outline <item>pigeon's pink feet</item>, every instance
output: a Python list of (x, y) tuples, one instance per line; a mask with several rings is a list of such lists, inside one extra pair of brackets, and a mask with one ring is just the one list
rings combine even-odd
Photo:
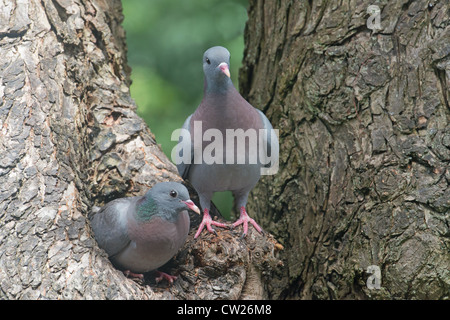
[(157, 283), (158, 283), (164, 279), (165, 279), (171, 283), (169, 284), (173, 284), (174, 280), (178, 279), (177, 278), (176, 276), (173, 276), (163, 272), (156, 270), (156, 272), (158, 275), (159, 276), (155, 278), (156, 282)]
[(229, 227), (225, 224), (212, 220), (212, 219), (209, 213), (208, 209), (204, 209), (204, 212), (203, 219), (194, 237), (195, 240), (201, 233), (204, 227), (206, 226), (207, 230), (211, 233), (215, 233), (216, 235), (216, 231), (210, 226), (213, 225), (220, 227), (227, 228)]
[(254, 219), (250, 218), (246, 212), (245, 207), (241, 207), (240, 210), (240, 217), (237, 221), (232, 224), (232, 228), (234, 228), (239, 225), (243, 223), (243, 227), (244, 231), (242, 236), (244, 237), (247, 235), (248, 229), (248, 223), (251, 223), (258, 232), (260, 233), (262, 232), (262, 228), (256, 223)]
[(125, 270), (124, 272), (123, 270), (123, 274), (128, 278), (128, 277), (135, 278), (143, 279), (144, 277), (144, 275), (139, 273), (134, 273), (129, 270)]

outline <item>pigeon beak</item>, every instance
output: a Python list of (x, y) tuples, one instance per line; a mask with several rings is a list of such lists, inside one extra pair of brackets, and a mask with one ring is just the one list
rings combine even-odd
[(228, 64), (224, 62), (220, 63), (218, 67), (219, 67), (224, 74), (229, 77), (230, 77), (230, 73)]
[(200, 214), (200, 210), (199, 209), (194, 203), (192, 200), (189, 200), (185, 201), (181, 201), (183, 202), (187, 205), (189, 209), (190, 209), (198, 214)]

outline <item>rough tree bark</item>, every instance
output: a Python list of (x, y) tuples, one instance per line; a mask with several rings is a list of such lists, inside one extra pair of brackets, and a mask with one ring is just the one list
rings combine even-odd
[[(257, 220), (285, 246), (282, 256), (285, 266), (267, 285), (269, 298), (309, 298), (332, 299), (357, 298), (450, 299), (450, 167), (450, 37), (449, 16), (450, 6), (448, 1), (273, 1), (251, 0), (245, 38), (244, 64), (240, 76), (241, 91), (253, 105), (263, 109), (276, 128), (280, 129), (280, 172), (277, 176), (264, 178), (251, 195), (250, 212), (258, 212)], [(381, 10), (380, 30), (371, 30), (366, 26), (368, 5), (378, 5)], [(370, 290), (366, 284), (372, 274), (366, 270), (371, 265), (379, 266), (381, 273), (381, 288)]]
[(13, 299), (127, 299), (184, 298), (197, 299), (265, 297), (262, 279), (270, 278), (271, 270), (279, 268), (276, 243), (270, 235), (262, 236), (251, 232), (246, 240), (239, 239), (239, 231), (219, 231), (219, 236), (205, 235), (193, 242), (191, 233), (185, 246), (167, 268), (180, 276), (171, 288), (155, 285), (148, 276), (142, 284), (128, 279), (111, 265), (104, 252), (98, 248), (89, 226), (88, 214), (93, 205), (99, 205), (118, 197), (142, 194), (157, 181), (180, 180), (175, 167), (164, 155), (143, 120), (136, 115), (136, 107), (129, 94), (130, 70), (126, 62), (125, 34), (121, 26), (122, 16), (120, 0), (0, 0), (0, 284), (0, 298)]

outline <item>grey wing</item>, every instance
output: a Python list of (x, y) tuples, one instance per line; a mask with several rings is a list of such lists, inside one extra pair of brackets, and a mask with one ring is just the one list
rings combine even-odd
[(271, 169), (265, 174), (274, 174), (273, 170), (277, 171), (279, 162), (279, 148), (278, 131), (274, 130), (272, 125), (263, 112), (257, 109), (261, 117), (265, 131), (264, 130), (263, 140), (264, 154), (261, 160), (263, 167)]
[[(176, 147), (176, 151), (173, 155), (173, 159), (177, 167), (179, 174), (183, 179), (187, 178), (191, 164), (193, 161), (194, 152), (191, 138), (190, 127), (190, 122), (192, 115), (192, 113), (185, 121), (182, 127), (180, 134), (178, 143)], [(187, 151), (187, 153), (184, 152)]]
[(136, 202), (134, 198), (129, 198), (117, 199), (110, 202), (103, 207), (92, 217), (91, 224), (96, 239), (100, 247), (106, 251), (109, 257), (113, 256), (120, 252), (129, 244), (130, 240), (127, 229), (127, 212), (133, 205), (134, 207)]

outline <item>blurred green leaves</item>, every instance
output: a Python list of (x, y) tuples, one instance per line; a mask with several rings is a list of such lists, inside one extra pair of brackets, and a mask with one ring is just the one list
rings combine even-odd
[[(238, 71), (240, 67), (244, 48), (243, 33), (247, 16), (246, 8), (248, 0), (191, 0), (187, 1), (173, 0), (123, 0), (124, 26), (127, 36), (128, 62), (132, 69), (131, 95), (135, 100), (138, 107), (138, 113), (147, 123), (168, 158), (176, 142), (170, 140), (173, 129), (181, 127), (185, 119), (195, 111), (203, 96), (203, 81), (202, 58), (204, 51), (210, 47), (218, 45), (227, 47), (231, 54), (231, 73), (234, 84), (238, 88)], [(222, 211), (230, 211), (230, 196), (222, 194), (214, 198), (215, 203)]]

